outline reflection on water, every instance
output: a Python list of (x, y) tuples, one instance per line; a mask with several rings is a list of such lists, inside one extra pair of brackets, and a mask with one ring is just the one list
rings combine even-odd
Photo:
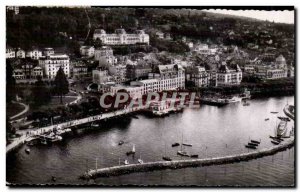
[[(142, 115), (138, 115), (139, 119), (126, 119), (103, 123), (100, 130), (78, 130), (71, 138), (67, 138), (61, 143), (50, 146), (37, 146), (31, 147), (31, 152), (28, 156), (24, 151), (25, 147), (21, 148), (18, 152), (7, 157), (7, 181), (14, 183), (52, 183), (51, 176), (57, 177), (56, 183), (85, 184), (85, 181), (78, 180), (78, 176), (90, 168), (95, 168), (95, 159), (98, 158), (98, 168), (117, 165), (126, 159), (131, 163), (137, 163), (137, 159), (140, 155), (145, 162), (161, 160), (162, 155), (168, 155), (173, 159), (185, 159), (175, 154), (181, 147), (171, 147), (171, 143), (180, 142), (192, 143), (193, 147), (184, 147), (184, 150), (191, 154), (198, 154), (199, 158), (212, 157), (246, 152), (244, 145), (251, 139), (261, 140), (260, 148), (272, 146), (268, 135), (273, 135), (278, 115), (283, 115), (282, 109), (287, 102), (294, 103), (294, 97), (280, 97), (249, 101), (251, 106), (244, 106), (240, 103), (230, 105), (220, 108), (212, 106), (203, 105), (198, 109), (186, 109), (183, 113), (173, 114), (165, 118), (152, 118)], [(294, 148), (271, 156), (251, 161), (227, 165), (158, 171), (143, 173), (135, 173), (116, 177), (104, 178), (89, 181), (89, 183), (111, 185), (129, 184), (168, 185), (200, 185), (209, 186), (222, 185), (271, 186), (294, 185)], [(136, 158), (127, 157), (125, 153), (131, 149), (134, 143), (136, 150)], [(124, 144), (120, 146), (117, 143), (121, 140), (125, 140)], [(271, 114), (270, 111), (278, 111), (278, 114)], [(287, 126), (291, 129), (293, 121)], [(270, 118), (269, 122), (264, 120)]]

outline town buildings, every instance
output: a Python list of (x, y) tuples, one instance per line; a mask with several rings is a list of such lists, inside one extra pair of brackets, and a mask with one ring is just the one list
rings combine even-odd
[(26, 57), (29, 58), (36, 60), (39, 60), (42, 56), (42, 51), (38, 50), (40, 49), (35, 48), (28, 50), (26, 53)]
[(105, 45), (127, 45), (141, 43), (145, 44), (149, 44), (149, 35), (147, 34), (142, 30), (136, 30), (135, 33), (131, 34), (125, 33), (127, 32), (123, 29), (116, 29), (115, 32), (116, 33), (108, 34), (104, 31), (106, 30), (100, 29), (96, 29), (94, 33), (93, 38), (95, 40), (101, 40), (101, 43)]
[(54, 49), (52, 48), (44, 48), (42, 54), (43, 52), (43, 56), (49, 56), (54, 54)]
[(185, 74), (184, 70), (182, 66), (177, 64), (171, 64), (167, 65), (159, 65), (157, 69), (157, 71), (149, 73), (148, 76), (149, 79), (137, 81), (132, 81), (131, 84), (133, 86), (143, 86), (143, 90), (142, 94), (146, 94), (150, 92), (156, 91), (171, 90), (184, 89), (185, 87)]
[(26, 53), (23, 49), (19, 48), (16, 50), (16, 58), (25, 58), (26, 54)]
[(96, 69), (92, 71), (92, 75), (93, 83), (99, 84), (98, 85), (107, 83), (109, 80), (108, 70), (106, 69), (105, 69), (100, 68)]
[(116, 62), (116, 58), (114, 57), (112, 48), (108, 46), (103, 46), (100, 48), (95, 49), (94, 54), (94, 60), (98, 61), (99, 63), (101, 62), (105, 62), (109, 64), (114, 64)]
[(131, 63), (126, 65), (126, 78), (130, 79), (134, 79), (142, 77), (147, 77), (148, 75), (148, 73), (152, 72), (152, 69), (150, 65), (145, 63), (135, 63), (131, 62)]
[(39, 59), (39, 65), (43, 68), (45, 77), (49, 79), (51, 79), (55, 78), (56, 75), (59, 68), (62, 68), (66, 76), (66, 77), (70, 77), (70, 60), (68, 55), (64, 54), (56, 54), (48, 56)]
[(230, 67), (229, 67), (224, 61), (218, 70), (217, 69), (216, 76), (216, 86), (236, 85), (238, 85), (241, 83), (242, 79), (242, 72), (239, 66), (240, 65), (234, 65)]
[(73, 61), (70, 66), (71, 76), (74, 80), (84, 80), (84, 78), (88, 77), (88, 69), (85, 63), (81, 61)]
[(190, 80), (194, 83), (196, 87), (207, 87), (209, 84), (209, 75), (205, 69), (205, 67), (196, 66), (190, 76)]
[(6, 49), (6, 58), (8, 59), (17, 57), (15, 56), (15, 52), (14, 48), (10, 47), (11, 46), (7, 46)]
[(95, 53), (95, 49), (94, 46), (81, 46), (80, 48), (80, 52), (81, 56), (88, 57), (86, 58), (90, 58), (94, 57)]

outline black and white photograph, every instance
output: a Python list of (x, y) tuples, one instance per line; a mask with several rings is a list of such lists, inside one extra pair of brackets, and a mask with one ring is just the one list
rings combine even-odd
[(79, 6), (63, 5), (38, 6), (29, 4), (22, 6), (5, 5), (5, 37), (6, 59), (5, 69), (6, 99), (5, 119), (6, 163), (6, 184), (8, 188), (27, 186), (43, 188), (48, 186), (97, 187), (211, 187), (270, 188), (279, 187), (296, 188), (296, 182), (295, 120), (296, 102), (296, 15), (294, 6), (221, 7), (181, 6), (111, 6), (83, 5)]

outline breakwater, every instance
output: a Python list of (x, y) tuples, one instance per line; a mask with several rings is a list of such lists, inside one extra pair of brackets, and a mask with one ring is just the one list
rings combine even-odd
[(132, 173), (137, 172), (147, 172), (156, 170), (171, 169), (177, 169), (189, 167), (209, 166), (212, 165), (226, 164), (244, 161), (248, 161), (254, 159), (275, 154), (275, 153), (286, 150), (286, 149), (291, 148), (294, 144), (294, 138), (290, 138), (279, 145), (273, 146), (269, 148), (265, 148), (260, 150), (256, 150), (246, 153), (231, 155), (220, 157), (209, 158), (199, 159), (179, 160), (169, 161), (163, 161), (151, 162), (140, 164), (136, 164), (116, 166), (98, 169), (96, 170), (90, 170), (79, 177), (82, 179), (90, 179), (98, 177), (103, 177), (114, 176)]

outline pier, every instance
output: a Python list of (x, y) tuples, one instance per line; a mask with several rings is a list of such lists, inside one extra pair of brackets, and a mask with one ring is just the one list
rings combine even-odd
[(108, 119), (127, 114), (141, 110), (145, 108), (144, 106), (138, 106), (140, 107), (128, 108), (112, 112), (100, 114), (98, 115), (87, 117), (81, 119), (73, 120), (61, 123), (48, 126), (34, 129), (35, 130), (30, 130), (30, 134), (23, 134), (21, 137), (17, 138), (12, 142), (6, 146), (6, 153), (12, 151), (20, 146), (26, 142), (33, 139), (34, 138), (38, 135), (40, 135), (47, 132), (53, 131), (55, 128), (60, 127), (61, 129), (72, 128), (79, 125), (90, 123), (96, 121)]
[(115, 176), (137, 172), (147, 172), (156, 170), (171, 169), (177, 169), (191, 167), (197, 167), (214, 165), (235, 163), (236, 162), (246, 161), (267, 156), (272, 155), (280, 151), (283, 151), (290, 148), (294, 145), (294, 138), (292, 138), (279, 145), (270, 147), (271, 148), (265, 148), (260, 150), (256, 150), (251, 152), (239, 154), (220, 157), (199, 159), (180, 160), (168, 161), (164, 161), (150, 162), (141, 164), (137, 164), (123, 165), (104, 168), (94, 170), (90, 170), (79, 177), (82, 179), (91, 179), (99, 177), (104, 177)]

